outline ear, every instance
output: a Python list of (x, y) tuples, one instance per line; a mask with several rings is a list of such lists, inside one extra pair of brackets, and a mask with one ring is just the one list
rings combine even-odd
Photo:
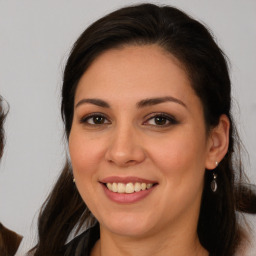
[(217, 164), (223, 159), (226, 154), (228, 150), (229, 142), (229, 135), (230, 123), (229, 118), (225, 115), (221, 115), (220, 119), (219, 120), (219, 124), (211, 130), (208, 139), (207, 155), (206, 159), (205, 168), (210, 170), (215, 169)]

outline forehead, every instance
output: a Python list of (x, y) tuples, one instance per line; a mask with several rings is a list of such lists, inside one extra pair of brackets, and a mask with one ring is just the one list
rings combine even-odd
[(78, 84), (75, 101), (79, 100), (79, 98), (87, 96), (92, 97), (100, 97), (107, 98), (114, 95), (122, 96), (126, 98), (130, 96), (134, 98), (148, 97), (152, 97), (152, 95), (162, 97), (171, 93), (173, 96), (185, 98), (187, 94), (194, 94), (189, 78), (182, 65), (175, 57), (157, 45), (146, 45), (142, 46), (124, 46), (121, 48), (108, 50), (97, 57), (83, 75)]

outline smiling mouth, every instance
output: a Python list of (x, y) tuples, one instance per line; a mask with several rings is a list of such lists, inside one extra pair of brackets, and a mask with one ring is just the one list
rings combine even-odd
[(131, 182), (127, 183), (118, 183), (115, 182), (111, 183), (104, 183), (104, 184), (107, 188), (109, 190), (112, 192), (117, 193), (127, 194), (136, 193), (138, 192), (147, 190), (151, 188), (157, 184), (151, 183), (142, 183), (138, 182), (134, 183)]

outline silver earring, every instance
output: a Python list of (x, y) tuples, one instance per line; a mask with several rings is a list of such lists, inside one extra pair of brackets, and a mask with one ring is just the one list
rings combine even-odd
[(75, 183), (75, 178), (73, 178), (73, 183)]
[(213, 172), (213, 179), (211, 183), (211, 190), (214, 192), (216, 192), (218, 187), (217, 184), (217, 174)]

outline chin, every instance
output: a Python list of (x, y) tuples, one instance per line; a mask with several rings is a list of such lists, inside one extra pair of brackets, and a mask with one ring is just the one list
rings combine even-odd
[(149, 232), (150, 227), (146, 220), (138, 217), (139, 216), (123, 215), (119, 217), (116, 216), (111, 218), (110, 218), (102, 223), (102, 226), (106, 227), (109, 231), (118, 235), (122, 236), (139, 237), (143, 236), (147, 233)]

